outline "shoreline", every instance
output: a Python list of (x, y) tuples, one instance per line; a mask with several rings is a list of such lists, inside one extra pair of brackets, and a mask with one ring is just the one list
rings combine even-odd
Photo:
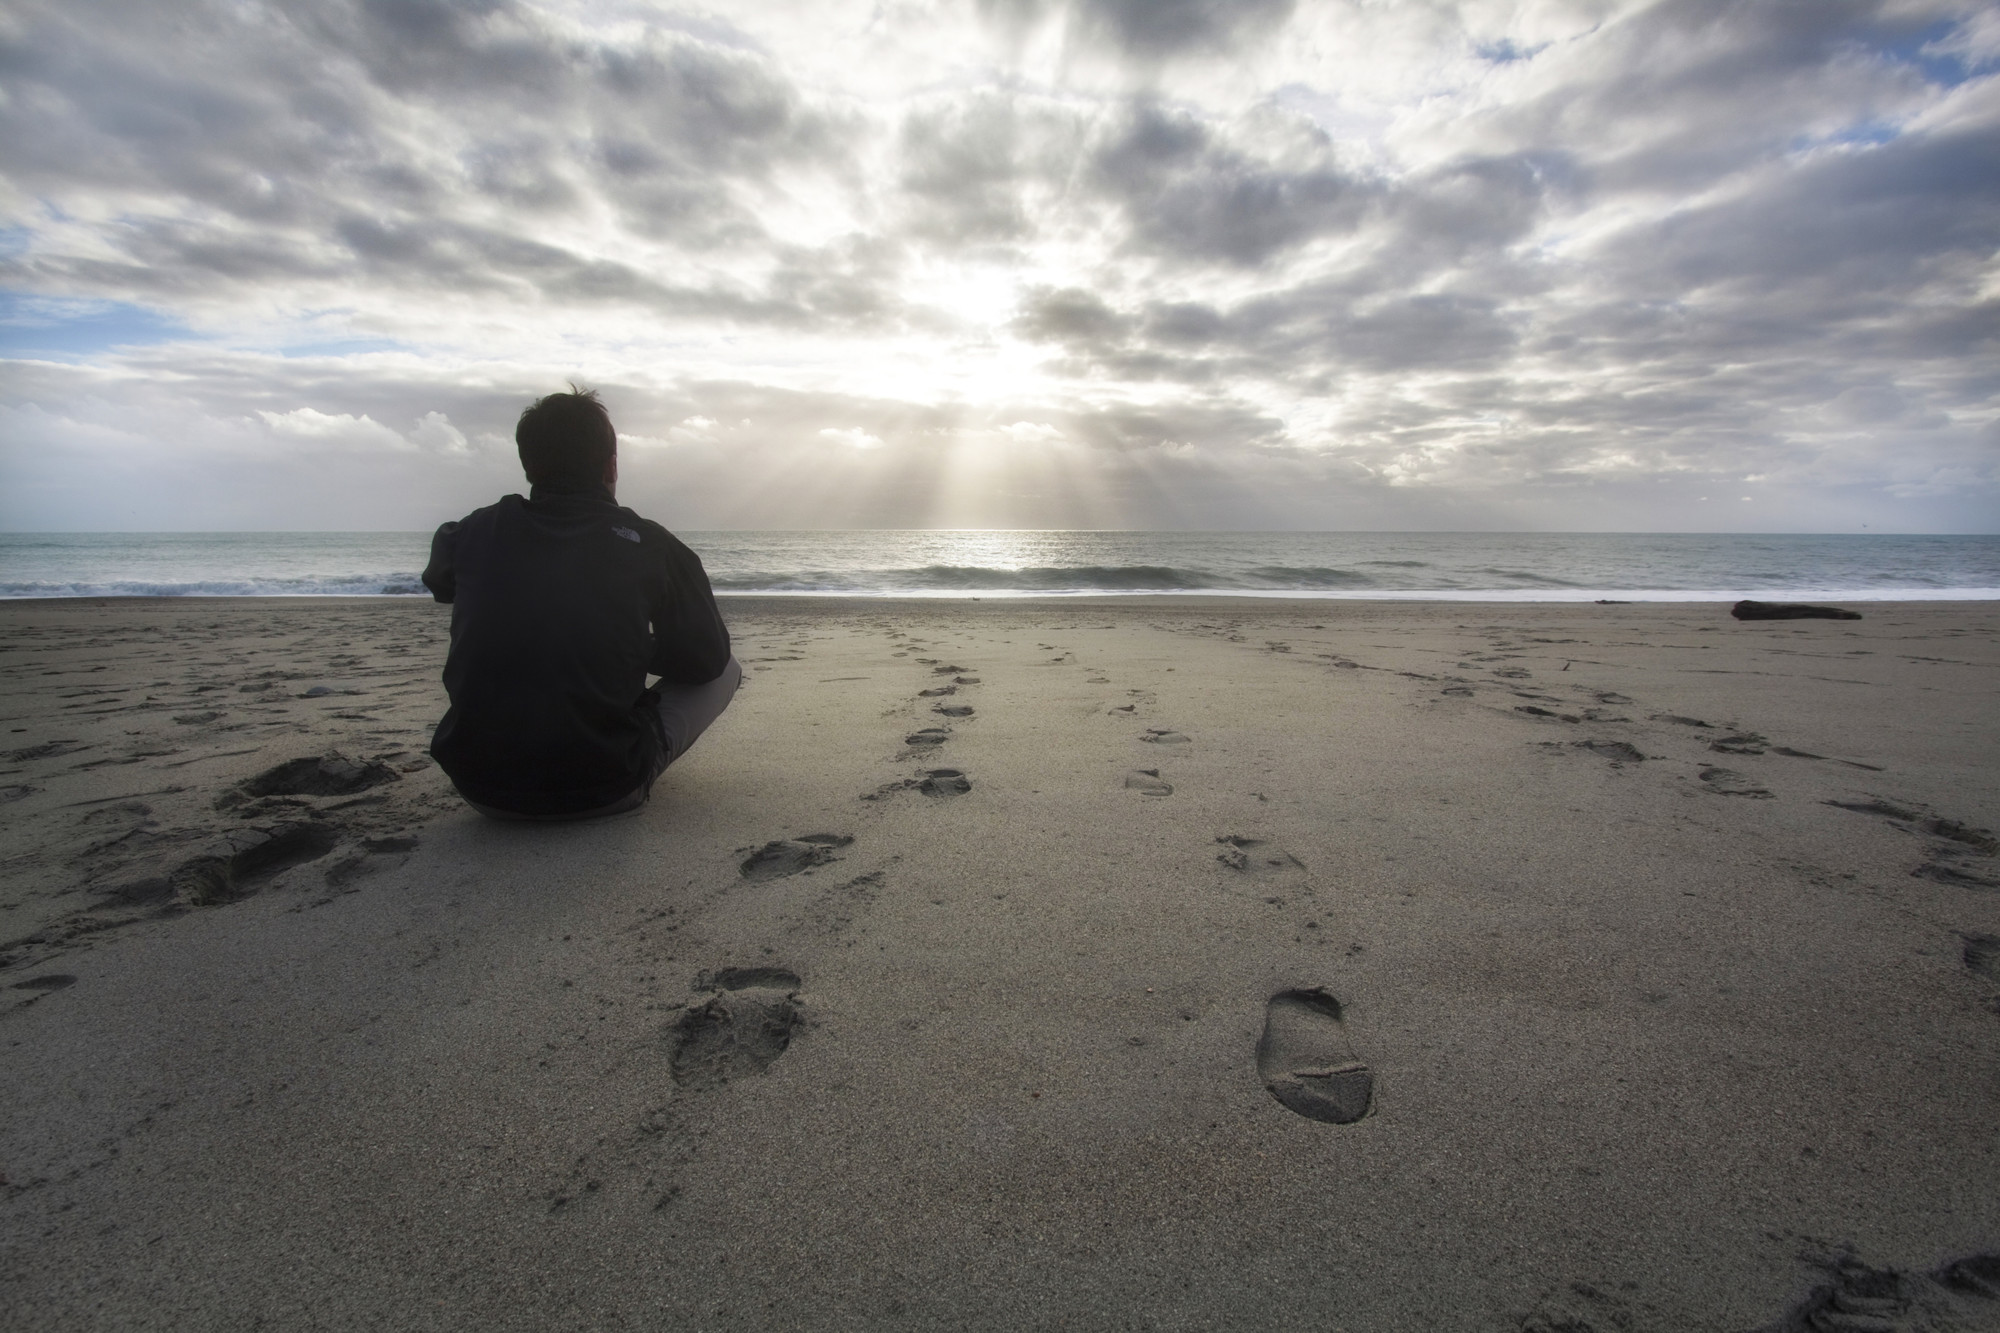
[[(1563, 596), (1540, 591), (1511, 594), (1506, 590), (1341, 592), (1241, 589), (1204, 591), (960, 592), (748, 591), (716, 590), (718, 602), (849, 602), (857, 604), (981, 602), (1075, 604), (1142, 602), (1251, 602), (1470, 604), (1533, 606), (1643, 605), (1690, 606), (1725, 604), (1745, 599), (1782, 602), (1853, 602), (1882, 606), (2000, 602), (2000, 588), (1943, 589), (1927, 595), (1908, 589), (1880, 592), (1752, 589), (1729, 591), (1583, 589)], [(429, 594), (306, 594), (122, 594), (0, 597), (0, 606), (19, 604), (169, 604), (430, 603)]]

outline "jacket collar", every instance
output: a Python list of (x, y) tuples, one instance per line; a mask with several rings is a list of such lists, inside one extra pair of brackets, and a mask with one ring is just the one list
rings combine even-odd
[(577, 499), (592, 500), (615, 505), (616, 501), (612, 493), (600, 482), (582, 484), (566, 483), (545, 483), (532, 485), (529, 497), (530, 502), (546, 502)]

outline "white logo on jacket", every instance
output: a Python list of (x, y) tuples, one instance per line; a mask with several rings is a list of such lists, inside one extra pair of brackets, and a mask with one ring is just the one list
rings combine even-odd
[(616, 535), (628, 541), (636, 543), (641, 541), (639, 533), (631, 529), (622, 527), (614, 527), (610, 530)]

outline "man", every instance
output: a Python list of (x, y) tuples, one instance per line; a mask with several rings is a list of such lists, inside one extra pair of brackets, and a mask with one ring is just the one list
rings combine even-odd
[[(495, 818), (574, 819), (619, 813), (643, 805), (653, 782), (727, 706), (742, 677), (700, 559), (664, 528), (615, 503), (616, 434), (605, 408), (591, 390), (542, 397), (524, 411), (515, 430), (519, 455), (531, 489), (439, 527), (422, 580), (438, 601), (454, 605), (444, 682), (452, 704), (435, 731), (430, 752), (471, 806)], [(648, 673), (661, 680), (646, 690)]]

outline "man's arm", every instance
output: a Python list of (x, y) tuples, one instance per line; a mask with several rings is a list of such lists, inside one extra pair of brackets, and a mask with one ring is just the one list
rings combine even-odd
[(456, 589), (456, 567), (455, 556), (456, 538), (460, 526), (458, 522), (446, 522), (440, 526), (433, 538), (429, 562), (421, 576), (421, 581), (431, 592), (436, 602), (449, 604), (454, 601)]
[(731, 641), (702, 564), (693, 552), (675, 542), (666, 559), (665, 597), (652, 609), (653, 648), (648, 670), (668, 682), (681, 685), (702, 685), (720, 676), (731, 657)]

